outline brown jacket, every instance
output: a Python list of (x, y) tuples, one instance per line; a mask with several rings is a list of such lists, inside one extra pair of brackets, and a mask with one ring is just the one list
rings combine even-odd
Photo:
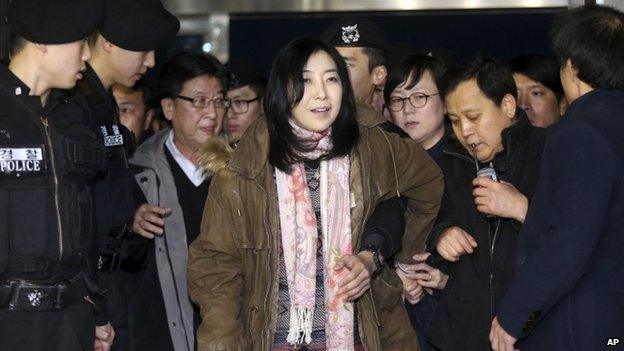
[[(273, 175), (274, 169), (268, 162), (268, 132), (265, 120), (258, 120), (247, 132), (227, 162), (220, 158), (226, 154), (212, 151), (211, 170), (224, 166), (213, 178), (203, 217), (200, 236), (190, 245), (188, 277), (191, 298), (200, 305), (203, 321), (197, 334), (198, 350), (270, 350), (273, 342), (277, 311), (279, 236), (279, 219), (276, 189)], [(353, 249), (359, 248), (364, 224), (380, 201), (400, 194), (409, 199), (406, 214), (406, 232), (400, 259), (407, 261), (409, 257), (424, 250), (424, 241), (432, 226), (439, 207), (443, 188), (443, 178), (440, 170), (417, 143), (383, 131), (379, 125), (383, 122), (373, 110), (359, 108), (360, 140), (350, 155), (351, 164), (350, 185), (355, 202), (352, 212)], [(402, 283), (392, 268), (385, 267), (380, 275), (371, 282), (371, 289), (356, 302), (361, 335), (367, 350), (418, 350), (416, 337), (411, 326), (402, 301)]]

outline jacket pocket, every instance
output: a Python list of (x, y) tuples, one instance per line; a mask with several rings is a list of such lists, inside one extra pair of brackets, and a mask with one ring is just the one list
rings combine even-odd
[(57, 231), (49, 231), (49, 224), (56, 222), (55, 217), (50, 215), (51, 200), (47, 189), (18, 189), (8, 191), (8, 205), (6, 210), (8, 227), (7, 232), (9, 235), (10, 251), (19, 257), (24, 258), (37, 258), (42, 256), (46, 251), (51, 236)]
[(400, 303), (403, 290), (401, 281), (397, 274), (393, 270), (388, 267), (384, 267), (384, 268), (376, 280), (374, 280), (372, 286), (374, 302), (380, 316), (385, 311), (391, 311)]

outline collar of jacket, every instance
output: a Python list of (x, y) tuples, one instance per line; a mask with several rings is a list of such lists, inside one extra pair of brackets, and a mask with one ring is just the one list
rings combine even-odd
[[(531, 126), (526, 114), (523, 110), (517, 109), (517, 117), (514, 123), (509, 127), (502, 131), (502, 136), (503, 150), (497, 154), (491, 162), (495, 165), (496, 173), (503, 173), (507, 171), (513, 163), (513, 155), (520, 147), (526, 143), (530, 132)], [(461, 144), (454, 133), (449, 138), (443, 150), (444, 153), (454, 155), (460, 155), (469, 162), (473, 162), (473, 157)]]
[[(49, 115), (56, 106), (63, 103), (68, 103), (73, 96), (69, 91), (57, 89), (51, 89), (47, 101), (46, 106), (42, 106), (41, 103), (40, 96), (30, 95), (30, 88), (9, 70), (7, 66), (0, 65), (0, 83), (3, 87), (2, 91), (6, 89), (5, 94), (13, 96), (27, 105), (32, 109), (33, 115), (36, 111), (37, 113), (31, 117), (38, 119), (41, 115)], [(19, 94), (16, 94), (18, 90), (19, 87)]]
[(130, 161), (133, 164), (145, 168), (154, 168), (157, 161), (166, 162), (166, 158), (163, 150), (168, 134), (172, 131), (170, 128), (166, 128), (158, 132), (143, 143), (138, 147)]
[[(250, 131), (244, 134), (250, 137), (245, 137), (241, 139), (231, 156), (228, 165), (231, 170), (251, 179), (255, 179), (266, 166), (268, 160), (269, 142), (269, 138), (266, 118), (260, 118), (249, 127)], [(359, 128), (373, 128), (379, 126), (385, 122), (379, 113), (368, 107), (358, 104), (357, 107), (357, 117)]]

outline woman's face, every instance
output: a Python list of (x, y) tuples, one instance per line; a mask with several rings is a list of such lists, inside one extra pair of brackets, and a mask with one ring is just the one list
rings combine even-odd
[(443, 136), (444, 130), (444, 105), (430, 71), (426, 70), (422, 75), (419, 81), (410, 89), (406, 89), (406, 85), (412, 82), (412, 78), (411, 74), (406, 81), (397, 86), (391, 93), (390, 100), (395, 99), (403, 99), (408, 98), (413, 94), (423, 94), (428, 96), (426, 103), (423, 107), (417, 108), (407, 100), (403, 100), (403, 108), (399, 111), (390, 111), (394, 123), (400, 127), (414, 140), (418, 142), (426, 149), (431, 147)]
[(192, 79), (184, 83), (183, 88), (179, 95), (190, 98), (205, 98), (212, 101), (204, 108), (198, 108), (193, 106), (192, 102), (179, 98), (168, 99), (163, 99), (162, 103), (165, 116), (172, 124), (175, 140), (188, 149), (195, 150), (199, 147), (207, 142), (209, 138), (218, 134), (221, 130), (225, 110), (217, 108), (215, 100), (224, 98), (224, 93), (220, 82), (218, 78), (206, 75), (203, 75)]
[(560, 119), (562, 112), (560, 109), (560, 104), (555, 93), (551, 89), (521, 73), (514, 73), (513, 77), (518, 90), (518, 104), (526, 113), (530, 122), (533, 126), (545, 128), (556, 122)]
[(322, 51), (317, 51), (311, 55), (303, 69), (302, 75), (304, 86), (304, 93), (302, 99), (295, 105), (291, 111), (292, 118), (295, 123), (301, 127), (310, 131), (321, 132), (327, 130), (332, 124), (338, 116), (341, 106), (343, 90), (336, 64), (326, 52)]

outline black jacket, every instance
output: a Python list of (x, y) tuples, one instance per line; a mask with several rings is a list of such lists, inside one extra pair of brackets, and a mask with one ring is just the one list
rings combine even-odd
[[(435, 242), (442, 231), (452, 226), (459, 226), (474, 237), (478, 245), (473, 254), (465, 254), (458, 262), (448, 265), (450, 277), (446, 287), (442, 292), (438, 309), (430, 330), (432, 343), (443, 350), (490, 350), (488, 336), (492, 317), (504, 293), (513, 279), (516, 253), (516, 241), (521, 224), (511, 219), (489, 219), (483, 214), (478, 212), (474, 204), (472, 180), (476, 177), (475, 161), (454, 136), (450, 136), (443, 148), (444, 157), (439, 160), (439, 164), (445, 176), (445, 190), (440, 212), (433, 230), (428, 240), (429, 250), (439, 257), (435, 249)], [(518, 118), (514, 124), (502, 132), (504, 150), (497, 154), (492, 162), (499, 178), (512, 184), (530, 200), (535, 189), (544, 140), (544, 130), (530, 126), (525, 113), (518, 110)], [(490, 257), (490, 246), (500, 220), (492, 257)]]
[(0, 275), (2, 279), (17, 278), (56, 282), (75, 276), (80, 270), (91, 276), (88, 258), (92, 256), (94, 225), (92, 193), (94, 180), (106, 166), (106, 157), (104, 148), (85, 122), (83, 113), (72, 97), (58, 92), (51, 92), (46, 106), (42, 107), (39, 96), (29, 96), (29, 88), (4, 66), (0, 66), (0, 177)]
[(624, 91), (598, 89), (580, 97), (570, 105), (563, 119), (548, 129), (539, 183), (518, 242), (518, 253), (516, 279), (507, 292), (498, 312), (499, 321), (505, 330), (520, 339), (519, 348), (523, 350), (621, 350), (624, 336)]
[(117, 106), (111, 92), (105, 89), (95, 71), (88, 64), (83, 79), (77, 83), (74, 92), (89, 118), (89, 123), (93, 131), (99, 135), (106, 149), (108, 158), (107, 172), (101, 174), (95, 185), (94, 193), (96, 205), (96, 223), (99, 237), (120, 237), (127, 233), (127, 226), (133, 215), (135, 206), (132, 194), (134, 179), (128, 163), (129, 153), (133, 140), (132, 134), (118, 121)]

